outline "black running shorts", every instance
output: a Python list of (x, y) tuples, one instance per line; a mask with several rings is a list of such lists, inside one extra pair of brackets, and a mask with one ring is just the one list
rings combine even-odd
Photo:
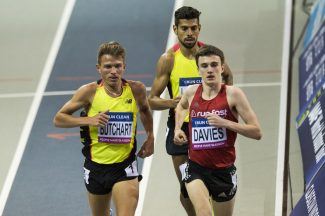
[(88, 159), (85, 159), (84, 166), (84, 182), (87, 189), (90, 193), (97, 195), (102, 195), (110, 193), (112, 189), (114, 184), (121, 181), (129, 180), (137, 178), (141, 181), (142, 176), (138, 174), (137, 161), (132, 158), (119, 163), (109, 164), (99, 164)]
[(223, 202), (231, 200), (235, 196), (237, 189), (237, 182), (236, 167), (233, 165), (227, 168), (221, 169), (212, 169), (206, 168), (194, 162), (189, 160), (188, 165), (181, 170), (182, 174), (182, 178), (185, 183), (189, 183), (195, 179), (199, 179), (203, 181), (213, 199), (218, 202)]
[[(174, 134), (175, 124), (175, 120), (171, 118), (169, 118), (167, 124), (167, 129), (166, 146), (166, 150), (169, 155), (188, 155), (188, 144), (180, 145), (178, 145), (174, 144)], [(184, 122), (182, 128), (182, 129), (185, 133), (188, 139), (189, 139), (188, 124), (189, 123)]]

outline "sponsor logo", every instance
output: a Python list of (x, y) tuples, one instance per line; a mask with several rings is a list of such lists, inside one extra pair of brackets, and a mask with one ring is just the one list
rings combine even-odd
[(128, 99), (127, 100), (126, 98), (125, 103), (130, 104), (132, 103), (132, 99), (130, 98)]
[(217, 114), (219, 116), (227, 116), (227, 109), (217, 110), (218, 109), (214, 109), (210, 112), (208, 111), (204, 112), (198, 111), (200, 112), (195, 112), (195, 110), (192, 110), (191, 113), (191, 117), (204, 117), (208, 114), (212, 113), (213, 114)]
[(218, 197), (222, 197), (226, 198), (228, 196), (223, 192), (219, 194), (218, 193)]

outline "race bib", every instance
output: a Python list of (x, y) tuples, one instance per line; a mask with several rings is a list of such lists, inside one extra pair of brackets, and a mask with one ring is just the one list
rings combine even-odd
[(137, 161), (133, 161), (132, 164), (130, 164), (126, 169), (125, 167), (126, 176), (129, 177), (137, 176), (139, 175), (138, 172), (137, 165)]
[(193, 150), (198, 150), (211, 149), (218, 148), (222, 147), (226, 145), (227, 136), (226, 132), (226, 128), (219, 128), (211, 126), (209, 124), (206, 118), (192, 118), (192, 144)]
[(186, 89), (189, 85), (197, 84), (201, 84), (202, 80), (200, 77), (194, 77), (190, 78), (180, 78), (179, 81), (179, 91), (181, 95), (183, 94)]
[(108, 112), (109, 120), (105, 127), (99, 127), (98, 130), (98, 141), (101, 142), (113, 144), (129, 144), (131, 141), (132, 136), (133, 120), (133, 114), (128, 112)]

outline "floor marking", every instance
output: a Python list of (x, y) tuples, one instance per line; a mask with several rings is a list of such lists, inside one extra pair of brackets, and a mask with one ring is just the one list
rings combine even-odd
[[(54, 79), (61, 81), (75, 81), (90, 80), (90, 81), (98, 79), (98, 77), (96, 76), (59, 76)], [(123, 78), (128, 79), (144, 79), (148, 78), (151, 79), (153, 78), (153, 74), (151, 73), (133, 73), (135, 74), (126, 73)]]
[(291, 18), (292, 4), (292, 0), (285, 0), (285, 12), (283, 34), (282, 64), (281, 73), (280, 108), (278, 138), (277, 168), (276, 171), (276, 181), (275, 204), (275, 216), (282, 215), (283, 201), (283, 192), (284, 172), (285, 147), (286, 131), (287, 106), (288, 100), (287, 102), (288, 82), (288, 73), (290, 53), (290, 42)]
[[(146, 191), (147, 189), (150, 172), (152, 162), (153, 158), (153, 154), (152, 156), (145, 158), (144, 160), (142, 172), (143, 178), (141, 182), (140, 183), (139, 196), (138, 205), (135, 214), (135, 216), (141, 216), (143, 208)], [(176, 41), (176, 37), (173, 32), (174, 16), (173, 16), (171, 21), (168, 38), (166, 46), (166, 50), (173, 45)], [(156, 138), (157, 136), (161, 118), (161, 111), (155, 111), (153, 114), (153, 122), (155, 122), (153, 130), (154, 130), (154, 137)], [(177, 0), (179, 1), (175, 1), (173, 12), (184, 5), (184, 0)], [(166, 89), (161, 96), (162, 97), (166, 97), (167, 93)], [(155, 143), (155, 145), (157, 141), (156, 139)]]
[(234, 84), (234, 86), (239, 87), (264, 87), (277, 86), (281, 86), (281, 83), (279, 82), (272, 82), (268, 83), (248, 83)]
[(79, 137), (80, 135), (81, 134), (76, 132), (74, 133), (51, 133), (47, 134), (47, 137), (50, 138), (58, 140), (64, 140), (68, 137)]
[[(279, 82), (267, 82), (263, 83), (243, 83), (235, 84), (235, 86), (240, 87), (266, 87), (275, 86), (279, 86), (282, 84)], [(8, 93), (0, 94), (0, 99), (3, 98), (16, 98), (33, 97), (37, 94), (35, 93), (29, 92), (27, 93)], [(53, 91), (45, 92), (44, 91), (43, 96), (59, 96), (68, 95), (72, 95), (76, 92), (73, 90), (69, 90), (71, 91)], [(149, 92), (151, 91), (151, 87), (146, 87), (146, 91)]]

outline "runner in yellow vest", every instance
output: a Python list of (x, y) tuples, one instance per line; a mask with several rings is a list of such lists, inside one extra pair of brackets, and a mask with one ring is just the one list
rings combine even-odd
[[(167, 125), (166, 150), (168, 154), (172, 156), (173, 165), (178, 179), (181, 186), (180, 200), (188, 215), (195, 215), (193, 207), (189, 199), (184, 185), (181, 180), (181, 173), (179, 169), (179, 166), (188, 160), (188, 145), (179, 146), (174, 144), (173, 140), (174, 136), (175, 120), (175, 109), (186, 87), (192, 84), (202, 83), (195, 61), (195, 54), (199, 48), (203, 43), (199, 42), (198, 39), (201, 27), (199, 20), (200, 12), (194, 8), (185, 6), (175, 11), (174, 17), (175, 21), (173, 29), (178, 39), (178, 43), (161, 56), (157, 64), (157, 71), (156, 76), (153, 82), (151, 92), (149, 96), (149, 101), (150, 105), (153, 110), (159, 110), (170, 109)], [(225, 71), (223, 74), (223, 79), (226, 84), (232, 85), (232, 74), (226, 63), (225, 65)], [(170, 99), (159, 98), (167, 86), (170, 97)], [(182, 128), (184, 131), (188, 132), (188, 116)]]
[[(151, 113), (147, 99), (145, 86), (140, 82), (122, 79), (125, 69), (125, 50), (118, 42), (110, 42), (104, 43), (99, 47), (97, 69), (101, 76), (101, 80), (87, 84), (79, 88), (71, 99), (59, 110), (54, 119), (55, 126), (64, 128), (77, 127), (81, 127), (81, 138), (84, 146), (82, 151), (85, 157), (84, 168), (84, 180), (88, 193), (89, 202), (93, 215), (109, 215), (110, 207), (110, 201), (113, 195), (117, 215), (134, 215), (138, 201), (139, 191), (139, 185), (138, 180), (141, 176), (137, 172), (136, 147), (136, 121), (138, 112), (146, 132), (147, 137), (137, 155), (143, 158), (152, 155), (154, 150), (154, 141), (152, 125), (153, 125)], [(71, 115), (82, 107), (84, 110), (80, 117)]]
[(108, 94), (103, 81), (99, 81), (94, 97), (86, 116), (91, 117), (96, 116), (100, 110), (109, 110), (108, 114), (109, 122), (104, 127), (90, 126), (85, 126), (81, 127), (81, 138), (84, 145), (83, 153), (86, 158), (94, 162), (102, 164), (110, 164), (122, 162), (132, 155), (134, 157), (134, 151), (131, 155), (131, 152), (135, 150), (135, 138), (136, 122), (138, 110), (136, 102), (130, 84), (126, 81), (122, 79), (122, 91), (120, 96), (115, 97)]

